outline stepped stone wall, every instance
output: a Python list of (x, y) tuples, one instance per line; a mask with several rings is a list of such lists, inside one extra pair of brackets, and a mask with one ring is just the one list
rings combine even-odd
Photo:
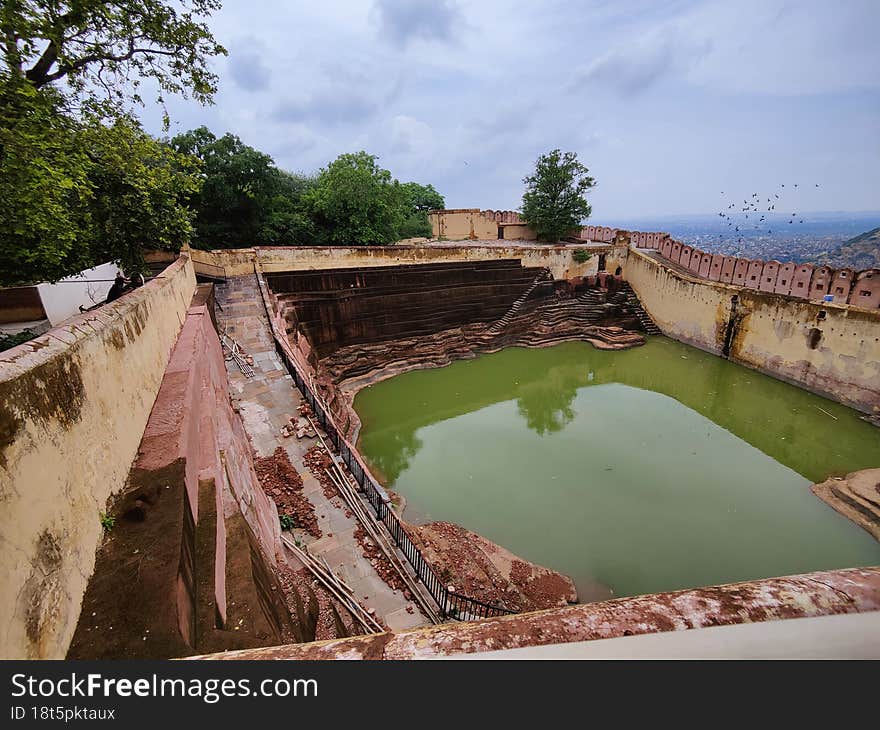
[[(300, 327), (319, 357), (325, 357), (340, 347), (429, 334), (466, 324), (493, 322), (503, 316), (519, 296), (525, 292), (542, 273), (543, 269), (522, 266), (518, 259), (468, 263), (447, 263), (355, 269), (336, 269), (267, 274), (266, 279), (281, 306), (289, 332)], [(545, 280), (532, 295), (538, 298), (553, 292), (553, 283)]]

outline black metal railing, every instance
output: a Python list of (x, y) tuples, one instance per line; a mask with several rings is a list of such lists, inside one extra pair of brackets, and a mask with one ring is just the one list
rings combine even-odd
[(442, 615), (461, 620), (470, 620), (508, 615), (516, 612), (503, 607), (482, 602), (450, 590), (425, 559), (417, 545), (412, 541), (403, 524), (392, 508), (384, 491), (375, 481), (351, 446), (340, 434), (332, 417), (282, 343), (274, 323), (265, 282), (257, 271), (257, 278), (275, 344), (276, 351), (294, 382), (313, 412), (316, 421), (324, 431), (359, 486), (361, 491), (369, 504), (413, 569), (416, 575), (438, 606)]

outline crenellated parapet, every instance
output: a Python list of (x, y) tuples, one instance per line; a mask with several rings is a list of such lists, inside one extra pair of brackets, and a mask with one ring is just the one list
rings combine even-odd
[[(880, 269), (875, 268), (859, 271), (848, 268), (835, 270), (827, 266), (772, 260), (768, 261), (708, 253), (673, 239), (667, 234), (630, 232), (632, 245), (637, 248), (655, 250), (661, 258), (680, 267), (692, 275), (712, 281), (768, 293), (780, 294), (810, 301), (825, 301), (829, 295), (835, 304), (846, 304), (866, 309), (880, 309)], [(606, 235), (607, 228), (596, 229), (598, 236)], [(583, 231), (592, 231), (595, 227), (587, 227)]]

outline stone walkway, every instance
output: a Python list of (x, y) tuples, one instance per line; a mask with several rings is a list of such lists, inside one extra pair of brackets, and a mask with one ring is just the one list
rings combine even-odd
[(354, 517), (346, 517), (344, 504), (340, 498), (331, 501), (325, 497), (321, 485), (304, 464), (302, 456), (318, 439), (283, 438), (281, 429), (296, 412), (303, 398), (276, 353), (255, 275), (233, 277), (216, 287), (218, 329), (225, 330), (254, 361), (255, 376), (247, 379), (232, 360), (227, 361), (227, 371), (233, 404), (237, 408), (258, 457), (270, 456), (279, 445), (283, 447), (303, 479), (305, 495), (315, 507), (323, 537), (317, 539), (297, 529), (296, 538), (308, 545), (310, 552), (327, 560), (333, 571), (350, 585), (360, 603), (370, 609), (393, 631), (430, 624), (415, 603), (406, 600), (401, 591), (391, 589), (379, 576), (362, 552), (353, 534), (358, 522)]

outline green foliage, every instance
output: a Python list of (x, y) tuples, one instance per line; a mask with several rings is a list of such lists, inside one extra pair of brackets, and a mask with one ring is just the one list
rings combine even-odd
[(555, 149), (537, 160), (534, 174), (525, 177), (523, 181), (526, 186), (522, 204), (522, 218), (537, 232), (539, 239), (553, 241), (558, 240), (580, 226), (591, 213), (591, 207), (584, 196), (595, 185), (595, 181), (588, 173), (588, 169), (578, 161), (576, 154)]
[(99, 514), (100, 523), (105, 533), (110, 532), (114, 528), (116, 520), (115, 517), (109, 515), (101, 511)]
[(433, 186), (429, 184), (424, 186), (414, 182), (402, 183), (401, 188), (403, 192), (406, 206), (412, 212), (419, 212), (426, 213), (432, 210), (439, 210), (445, 208), (445, 200), (443, 196), (439, 194)]
[(203, 20), (220, 7), (219, 0), (7, 0), (0, 7), (0, 285), (59, 279), (111, 258), (132, 271), (142, 267), (142, 248), (177, 248), (187, 241), (193, 226), (183, 200), (195, 194), (200, 184), (191, 161), (148, 136), (124, 109), (141, 101), (138, 88), (145, 78), (158, 87), (160, 103), (164, 93), (178, 93), (209, 104), (216, 89), (217, 76), (208, 68), (211, 57), (227, 53), (215, 40)]
[(403, 203), (406, 209), (405, 218), (401, 224), (398, 234), (399, 239), (422, 237), (429, 237), (433, 234), (427, 215), (428, 211), (442, 209), (446, 206), (444, 197), (438, 193), (432, 185), (422, 185), (412, 182), (400, 184), (403, 195)]
[(401, 225), (398, 235), (398, 239), (416, 238), (419, 237), (430, 238), (432, 234), (432, 228), (426, 213), (422, 212), (415, 212), (407, 217)]
[(580, 248), (574, 251), (572, 255), (573, 260), (577, 263), (584, 263), (591, 258), (591, 253), (585, 249)]
[(179, 250), (181, 244), (188, 241), (193, 231), (192, 215), (184, 203), (198, 191), (202, 181), (197, 177), (198, 163), (194, 158), (179, 154), (166, 144), (159, 142), (144, 132), (136, 120), (123, 116), (110, 125), (101, 124), (96, 120), (84, 127), (81, 134), (93, 165), (90, 171), (94, 192), (94, 201), (91, 210), (93, 224), (92, 259), (96, 261), (111, 260), (118, 261), (127, 272), (143, 271), (143, 251), (148, 249)]
[(0, 333), (0, 352), (7, 350), (29, 341), (37, 336), (37, 334), (27, 329), (15, 334), (6, 334)]
[(179, 153), (200, 159), (203, 184), (199, 193), (190, 200), (196, 212), (196, 245), (205, 248), (232, 248), (259, 245), (289, 245), (312, 242), (315, 237), (314, 223), (302, 209), (301, 200), (304, 193), (315, 185), (315, 180), (307, 176), (291, 174), (278, 169), (270, 156), (244, 144), (236, 135), (228, 134), (218, 138), (204, 126), (172, 138), (171, 145)]
[(179, 249), (193, 230), (184, 200), (196, 192), (201, 181), (195, 176), (195, 163), (147, 135), (133, 118), (123, 115), (108, 124), (88, 113), (77, 121), (60, 110), (60, 99), (51, 89), (38, 91), (26, 84), (5, 83), (0, 92), (9, 102), (0, 111), (0, 285), (56, 280), (107, 260), (117, 261), (129, 272), (141, 269), (143, 249)]
[(244, 144), (237, 136), (228, 133), (219, 139), (204, 126), (172, 138), (171, 145), (177, 152), (198, 158), (202, 164), (203, 185), (199, 194), (191, 201), (197, 212), (197, 226), (196, 245), (209, 248), (247, 247), (256, 244), (262, 224), (262, 217), (272, 192), (274, 164), (270, 157)]
[(280, 525), (282, 530), (292, 530), (296, 525), (294, 517), (288, 514), (279, 514)]
[(39, 89), (57, 82), (64, 82), (73, 99), (86, 104), (101, 103), (104, 109), (116, 108), (127, 100), (139, 101), (138, 88), (144, 78), (152, 80), (158, 88), (160, 102), (164, 93), (189, 94), (202, 104), (210, 102), (216, 90), (217, 76), (208, 68), (211, 57), (226, 54), (226, 50), (216, 42), (203, 20), (221, 7), (219, 0), (8, 0), (0, 4), (0, 49), (7, 72)]
[(89, 205), (94, 194), (89, 172), (92, 164), (77, 135), (78, 125), (68, 117), (57, 112), (58, 97), (50, 91), (39, 92), (29, 85), (5, 79), (0, 88), (0, 200), (0, 286), (46, 279), (54, 280), (81, 270), (91, 263), (87, 246), (82, 245), (82, 232), (91, 230), (92, 225)]
[(304, 210), (314, 223), (318, 242), (324, 244), (346, 244), (383, 245), (396, 241), (406, 213), (404, 194), (398, 181), (393, 179), (390, 172), (378, 166), (375, 156), (362, 151), (357, 153), (341, 155), (319, 173), (315, 186), (306, 192), (302, 199)]

